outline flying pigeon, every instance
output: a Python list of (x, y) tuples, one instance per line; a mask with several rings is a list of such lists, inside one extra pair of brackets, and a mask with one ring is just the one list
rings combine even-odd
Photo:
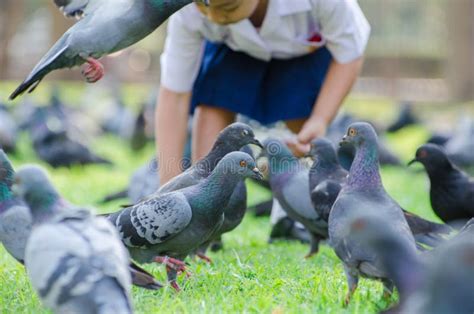
[(55, 70), (65, 68), (70, 68), (86, 63), (89, 65), (82, 71), (89, 82), (96, 82), (103, 76), (104, 72), (103, 66), (96, 60), (101, 57), (119, 51), (136, 43), (151, 33), (175, 12), (193, 1), (191, 0), (80, 0), (66, 1), (55, 0), (69, 15), (81, 16), (82, 18), (69, 29), (54, 45), (39, 62), (20, 86), (10, 95), (11, 101), (26, 91), (32, 92), (46, 75)]

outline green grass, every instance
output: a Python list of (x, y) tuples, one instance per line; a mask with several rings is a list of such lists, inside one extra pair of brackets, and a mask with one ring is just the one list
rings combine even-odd
[[(137, 313), (237, 313), (374, 313), (386, 308), (389, 304), (382, 300), (382, 287), (380, 283), (362, 279), (354, 298), (346, 310), (341, 306), (347, 287), (341, 264), (330, 248), (324, 245), (318, 255), (308, 260), (303, 259), (309, 247), (298, 243), (284, 243), (266, 244), (270, 228), (268, 218), (256, 218), (248, 214), (243, 223), (233, 232), (224, 236), (225, 250), (209, 255), (215, 261), (211, 266), (199, 261), (190, 261), (189, 268), (193, 275), (189, 280), (181, 277), (179, 283), (185, 289), (178, 294), (168, 287), (154, 292), (133, 288), (133, 300)], [(151, 144), (144, 152), (135, 153), (119, 140), (109, 135), (95, 140), (92, 147), (100, 154), (113, 160), (114, 167), (94, 166), (54, 170), (48, 167), (53, 181), (64, 196), (73, 203), (93, 207), (104, 195), (118, 190), (126, 185), (130, 174), (154, 152)], [(14, 261), (0, 246), (0, 313), (47, 313), (29, 283), (23, 267)], [(384, 184), (391, 195), (405, 208), (432, 220), (437, 220), (431, 210), (428, 199), (428, 182), (423, 172), (397, 168), (384, 168), (382, 172)], [(413, 154), (415, 149), (426, 137), (426, 130), (419, 128), (411, 128), (388, 138), (392, 147), (406, 162)], [(18, 155), (12, 157), (15, 166), (33, 162), (43, 164), (36, 159), (27, 138), (21, 138)], [(249, 204), (268, 198), (268, 193), (253, 185), (249, 185)], [(145, 266), (164, 283), (165, 279), (164, 268), (154, 265)], [(97, 208), (99, 212), (117, 211), (120, 201)], [(389, 106), (391, 102), (384, 102), (384, 106)], [(356, 99), (355, 104), (363, 103)]]

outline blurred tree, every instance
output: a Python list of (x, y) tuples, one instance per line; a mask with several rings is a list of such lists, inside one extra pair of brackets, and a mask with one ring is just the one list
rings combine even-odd
[(1, 0), (0, 3), (0, 79), (6, 79), (8, 75), (7, 71), (8, 67), (8, 46), (23, 18), (24, 10), (24, 0)]
[(454, 1), (446, 1), (448, 16), (449, 43), (448, 47), (449, 53), (447, 60), (447, 74), (448, 82), (452, 96), (458, 100), (474, 100), (474, 0), (456, 0)]

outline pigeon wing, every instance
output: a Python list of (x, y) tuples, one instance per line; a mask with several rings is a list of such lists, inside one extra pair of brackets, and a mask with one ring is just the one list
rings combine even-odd
[(1, 215), (0, 222), (0, 241), (8, 252), (16, 259), (22, 263), (24, 262), (24, 254), (27, 241), (31, 231), (32, 221), (31, 215), (29, 210), (26, 206), (16, 205), (11, 208)]
[(192, 209), (184, 195), (181, 193), (171, 193), (151, 198), (131, 207), (124, 209), (120, 214), (111, 216), (125, 244), (132, 247), (138, 247), (154, 245), (168, 240), (184, 230), (186, 226), (190, 223), (192, 216)]
[(315, 211), (312, 204), (309, 192), (309, 188), (308, 171), (300, 171), (291, 177), (287, 183), (283, 186), (282, 191), (282, 196), (286, 204), (287, 204), (300, 216), (306, 219), (314, 220), (319, 218), (319, 215)]
[[(54, 309), (68, 307), (67, 303), (82, 302), (85, 307), (100, 303), (95, 298), (100, 294), (109, 293), (116, 296), (118, 292), (122, 297), (121, 303), (129, 305), (129, 293), (131, 282), (130, 273), (128, 269), (129, 259), (128, 253), (120, 242), (117, 232), (109, 222), (102, 218), (96, 218), (90, 217), (85, 219), (74, 217), (42, 225), (34, 229), (28, 242), (25, 254), (25, 263), (31, 281), (46, 305)], [(100, 290), (104, 282), (109, 282), (107, 291)], [(115, 302), (115, 300), (108, 300), (108, 302)]]

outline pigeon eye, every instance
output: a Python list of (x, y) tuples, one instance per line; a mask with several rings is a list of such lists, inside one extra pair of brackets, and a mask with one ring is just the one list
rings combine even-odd
[(240, 162), (240, 166), (242, 167), (246, 167), (247, 166), (247, 162), (245, 160), (241, 160)]
[(355, 129), (351, 128), (350, 128), (348, 133), (349, 133), (350, 136), (355, 136), (357, 133)]
[(423, 151), (420, 151), (419, 156), (421, 158), (425, 158), (429, 155), (428, 154), (425, 150), (421, 150)]
[(247, 130), (243, 130), (242, 134), (245, 136), (247, 136), (249, 133), (249, 131)]

